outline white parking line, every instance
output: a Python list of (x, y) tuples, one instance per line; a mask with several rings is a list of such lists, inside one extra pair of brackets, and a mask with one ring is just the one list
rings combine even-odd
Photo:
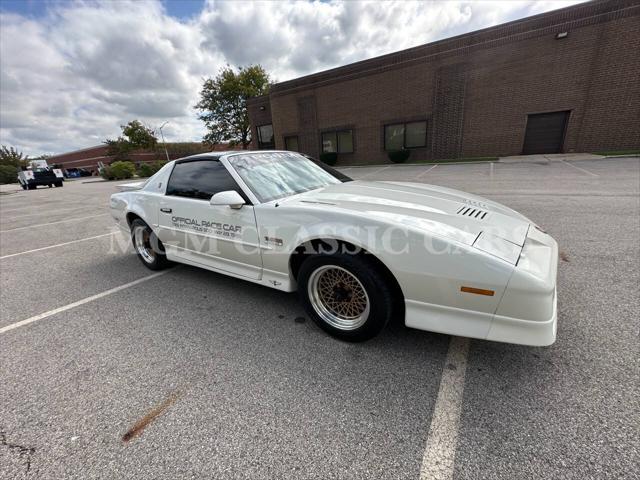
[(0, 256), (0, 260), (17, 256), (36, 252), (46, 250), (63, 246), (77, 243), (113, 235), (120, 232), (116, 231), (110, 233), (89, 237), (84, 238), (71, 241), (34, 249), (16, 253)]
[(572, 167), (589, 175), (596, 177), (600, 176), (587, 170), (580, 167), (578, 167), (570, 163), (563, 160), (559, 160), (563, 163)]
[[(11, 208), (7, 209), (7, 207), (13, 207), (13, 204), (7, 204), (7, 202), (3, 202), (0, 205), (0, 213), (4, 214), (9, 213), (13, 213), (18, 212), (23, 210), (36, 209), (41, 208), (47, 206), (56, 208), (59, 204), (51, 203), (29, 204), (25, 205), (20, 203), (16, 203), (16, 205), (22, 205), (16, 208)], [(22, 202), (25, 200), (21, 200)]]
[(42, 313), (18, 322), (0, 328), (0, 334), (2, 334), (9, 331), (32, 323), (71, 309), (118, 292), (155, 278), (156, 278), (167, 273), (172, 270), (164, 270), (114, 288), (110, 289), (106, 291), (55, 309)]
[(78, 221), (90, 218), (93, 218), (106, 215), (110, 215), (110, 213), (105, 213), (101, 214), (93, 215), (84, 217), (74, 218), (58, 221), (46, 223), (40, 223), (32, 225), (3, 230), (0, 230), (0, 233), (2, 233), (20, 230), (32, 228), (45, 226), (74, 221)]
[(379, 173), (391, 167), (390, 166), (386, 166), (371, 172), (360, 177), (357, 178), (360, 179)]
[(437, 164), (431, 167), (424, 172), (416, 176), (415, 178), (420, 178), (425, 175), (438, 166)]
[(449, 346), (428, 436), (420, 472), (420, 480), (449, 480), (453, 477), (455, 457), (464, 386), (465, 376), (469, 346), (469, 339), (461, 337), (452, 337)]
[[(82, 213), (82, 211), (87, 211), (87, 205), (73, 208), (62, 209), (58, 209), (51, 211), (41, 211), (34, 213), (22, 214), (9, 218), (4, 215), (4, 210), (2, 213), (2, 219), (10, 221), (27, 217), (47, 215), (55, 215), (59, 213), (82, 210), (77, 213)], [(99, 207), (95, 206), (93, 207), (96, 209)]]

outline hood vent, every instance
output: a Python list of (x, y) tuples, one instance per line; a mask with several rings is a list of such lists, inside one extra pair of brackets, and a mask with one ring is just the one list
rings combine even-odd
[(479, 208), (470, 206), (462, 206), (456, 213), (456, 214), (472, 218), (480, 219), (478, 220), (484, 219), (488, 212)]

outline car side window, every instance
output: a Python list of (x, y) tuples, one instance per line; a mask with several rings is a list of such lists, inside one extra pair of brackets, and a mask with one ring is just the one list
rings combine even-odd
[(204, 160), (200, 161), (191, 161), (176, 163), (169, 179), (167, 186), (166, 195), (179, 196), (205, 200), (209, 200), (216, 193), (232, 190), (237, 191), (248, 203), (248, 200), (233, 178), (224, 166), (219, 161), (211, 160)]

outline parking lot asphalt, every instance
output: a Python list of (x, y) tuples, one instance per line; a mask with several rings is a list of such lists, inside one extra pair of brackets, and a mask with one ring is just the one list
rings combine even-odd
[[(73, 181), (60, 188), (23, 191), (5, 185), (0, 198), (0, 478), (216, 478), (419, 479), (438, 397), (451, 337), (413, 330), (395, 322), (369, 343), (347, 344), (328, 337), (306, 317), (295, 296), (183, 265), (152, 278), (114, 228), (106, 205), (117, 184)], [(571, 162), (343, 168), (353, 178), (431, 183), (468, 191), (504, 203), (536, 221), (559, 242), (561, 253), (558, 276), (558, 339), (552, 347), (536, 348), (470, 340), (451, 476), (456, 479), (515, 478), (640, 478), (639, 410), (640, 226), (640, 162), (635, 158)], [(141, 422), (148, 425), (123, 441), (123, 436)], [(4, 331), (21, 320), (37, 318), (34, 322)], [(440, 478), (423, 467), (422, 478)]]

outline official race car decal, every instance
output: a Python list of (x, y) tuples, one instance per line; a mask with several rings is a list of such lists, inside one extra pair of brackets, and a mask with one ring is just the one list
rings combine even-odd
[(243, 231), (241, 226), (206, 220), (199, 220), (191, 218), (172, 216), (172, 222), (175, 228), (184, 228), (184, 226), (188, 226), (192, 230), (203, 233), (213, 233), (217, 235), (234, 237), (238, 235)]

